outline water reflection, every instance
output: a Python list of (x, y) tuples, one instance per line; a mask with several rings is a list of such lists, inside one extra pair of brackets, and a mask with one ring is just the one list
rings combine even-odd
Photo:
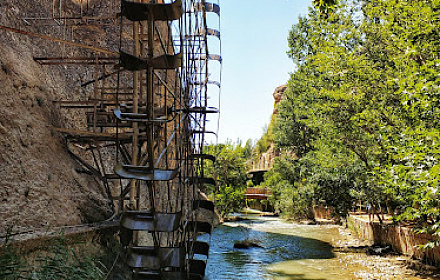
[[(277, 228), (282, 230), (283, 223), (279, 221), (257, 220), (245, 221), (237, 223), (227, 223), (218, 227), (214, 230), (210, 240), (211, 246), (210, 255), (206, 275), (206, 279), (212, 280), (249, 279), (255, 280), (264, 279), (273, 279), (273, 275), (264, 268), (270, 264), (287, 260), (320, 259), (330, 259), (336, 257), (332, 251), (332, 246), (327, 242), (312, 238), (296, 235), (289, 235), (295, 232), (292, 229), (285, 233), (280, 233), (266, 232), (265, 230)], [(258, 241), (263, 248), (233, 249), (234, 241), (243, 240), (250, 239)], [(298, 274), (276, 279), (305, 279), (304, 275)], [(210, 236), (202, 236), (206, 240)]]

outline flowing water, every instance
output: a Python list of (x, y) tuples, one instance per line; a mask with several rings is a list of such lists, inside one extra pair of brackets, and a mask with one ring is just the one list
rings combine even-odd
[[(249, 220), (225, 223), (214, 230), (210, 240), (211, 244), (210, 255), (205, 279), (212, 280), (242, 280), (246, 279), (253, 280), (267, 279), (272, 280), (320, 280), (335, 279), (339, 280), (358, 279), (406, 279), (411, 280), (420, 279), (406, 274), (398, 263), (399, 259), (393, 259), (369, 256), (361, 253), (335, 253), (332, 249), (332, 245), (350, 244), (353, 239), (345, 230), (338, 226), (300, 225), (285, 222), (275, 218), (256, 218)], [(257, 241), (263, 248), (233, 249), (234, 241), (249, 239)], [(207, 240), (209, 236), (201, 236)]]

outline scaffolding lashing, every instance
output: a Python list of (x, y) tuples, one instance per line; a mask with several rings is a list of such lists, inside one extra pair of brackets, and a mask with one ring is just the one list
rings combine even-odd
[(212, 232), (214, 218), (214, 205), (202, 193), (206, 186), (217, 183), (204, 172), (205, 161), (216, 161), (213, 156), (204, 154), (206, 123), (209, 116), (218, 113), (218, 109), (209, 105), (208, 85), (215, 85), (220, 89), (220, 79), (208, 71), (210, 61), (221, 63), (220, 53), (210, 54), (208, 48), (209, 36), (220, 40), (220, 29), (208, 27), (207, 13), (220, 14), (219, 3), (208, 3), (203, 0), (101, 0), (34, 0), (35, 9), (29, 9), (25, 0), (10, 0), (23, 10), (20, 23), (10, 27), (3, 21), (0, 26), (4, 30), (25, 35), (33, 39), (38, 47), (34, 55), (35, 61), (51, 69), (53, 78), (66, 81), (66, 88), (57, 90), (59, 99), (55, 101), (61, 120), (54, 131), (65, 136), (70, 153), (86, 170), (100, 181), (120, 223), (120, 239), (127, 256), (126, 262), (133, 272), (133, 279), (200, 279), (204, 278), (209, 248), (209, 243), (196, 240), (200, 234)]

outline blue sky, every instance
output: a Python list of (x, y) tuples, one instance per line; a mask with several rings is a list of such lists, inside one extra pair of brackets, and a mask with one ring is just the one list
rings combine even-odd
[[(292, 61), (286, 56), (288, 32), (297, 21), (299, 15), (305, 15), (308, 8), (311, 4), (311, 0), (220, 0), (221, 14), (222, 58), (223, 56), (222, 73), (221, 106), (219, 133), (219, 142), (223, 143), (228, 139), (234, 141), (240, 138), (243, 142), (249, 139), (259, 139), (263, 133), (263, 128), (270, 120), (271, 113), (273, 109), (273, 100), (272, 93), (277, 86), (285, 84), (294, 68)], [(209, 46), (211, 54), (218, 51), (218, 43), (210, 39)], [(211, 105), (218, 103), (215, 97), (219, 92), (213, 87), (211, 92), (212, 100)], [(218, 25), (214, 17), (208, 17), (208, 24), (216, 29)], [(216, 129), (217, 123), (212, 116), (212, 120), (207, 127), (212, 130)], [(211, 70), (215, 72), (218, 67), (214, 62), (210, 62)], [(213, 138), (208, 138), (208, 142), (215, 142)]]

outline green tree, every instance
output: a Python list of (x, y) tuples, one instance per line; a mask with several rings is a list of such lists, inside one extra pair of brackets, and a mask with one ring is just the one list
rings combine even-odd
[(373, 174), (376, 184), (384, 186), (385, 190), (397, 200), (406, 211), (398, 218), (410, 221), (417, 221), (422, 231), (440, 235), (440, 218), (438, 194), (440, 146), (439, 123), (440, 114), (439, 97), (440, 76), (438, 72), (440, 44), (439, 37), (440, 1), (381, 1), (376, 4), (370, 3), (363, 8), (366, 18), (363, 29), (369, 42), (365, 48), (377, 62), (386, 82), (382, 84), (384, 94), (389, 100), (384, 109), (387, 120), (378, 133), (385, 145), (384, 153), (386, 157), (375, 169)]
[(326, 17), (333, 11), (334, 11), (336, 4), (337, 6), (338, 0), (313, 0), (313, 4), (316, 8), (320, 10), (321, 14), (322, 15)]
[(244, 195), (246, 188), (247, 177), (246, 172), (246, 162), (252, 153), (252, 143), (249, 139), (243, 147), (240, 142), (236, 143), (229, 142), (225, 144), (211, 145), (207, 145), (205, 152), (213, 155), (217, 158), (214, 164), (207, 164), (207, 173), (211, 176), (216, 179), (217, 183), (218, 189), (209, 189), (208, 195), (214, 198), (216, 207), (220, 212), (223, 217), (227, 216), (230, 212), (238, 211), (243, 206), (244, 200)]
[[(352, 117), (359, 111), (358, 97), (352, 93), (344, 94), (355, 86), (359, 70), (355, 66), (348, 63), (348, 59), (355, 59), (358, 51), (357, 45), (361, 37), (358, 33), (359, 23), (355, 17), (359, 9), (339, 9), (326, 20), (322, 18), (317, 10), (311, 9), (308, 17), (301, 17), (297, 25), (293, 26), (289, 36), (290, 56), (297, 65), (297, 70), (291, 75), (285, 95), (285, 99), (280, 103), (273, 127), (275, 146), (287, 156), (276, 161), (273, 172), (269, 173), (266, 183), (273, 181), (271, 177), (281, 177), (283, 183), (282, 190), (274, 190), (274, 194), (280, 191), (280, 210), (284, 212), (304, 216), (314, 203), (324, 202), (341, 214), (346, 213), (354, 197), (364, 193), (358, 188), (365, 187), (364, 176), (371, 164), (366, 156), (372, 140), (358, 130), (351, 129)], [(290, 204), (282, 202), (292, 200)]]
[(287, 170), (278, 168), (282, 178), (294, 170), (306, 170), (306, 178), (296, 175), (294, 181), (287, 179), (293, 189), (306, 184), (312, 191), (315, 200), (338, 194), (337, 205), (342, 211), (350, 198), (367, 196), (377, 201), (394, 200), (406, 210), (399, 218), (409, 221), (419, 221), (423, 231), (440, 234), (440, 211), (438, 196), (440, 141), (439, 127), (440, 110), (439, 103), (440, 77), (438, 69), (440, 44), (439, 36), (440, 1), (411, 1), (381, 0), (377, 1), (341, 1), (326, 18), (321, 16), (322, 10), (312, 8), (307, 16), (300, 18), (298, 24), (294, 25), (289, 36), (289, 55), (298, 67), (290, 78), (285, 100), (281, 102), (278, 115), (273, 127), (275, 144), (282, 150), (295, 152), (299, 159)]

